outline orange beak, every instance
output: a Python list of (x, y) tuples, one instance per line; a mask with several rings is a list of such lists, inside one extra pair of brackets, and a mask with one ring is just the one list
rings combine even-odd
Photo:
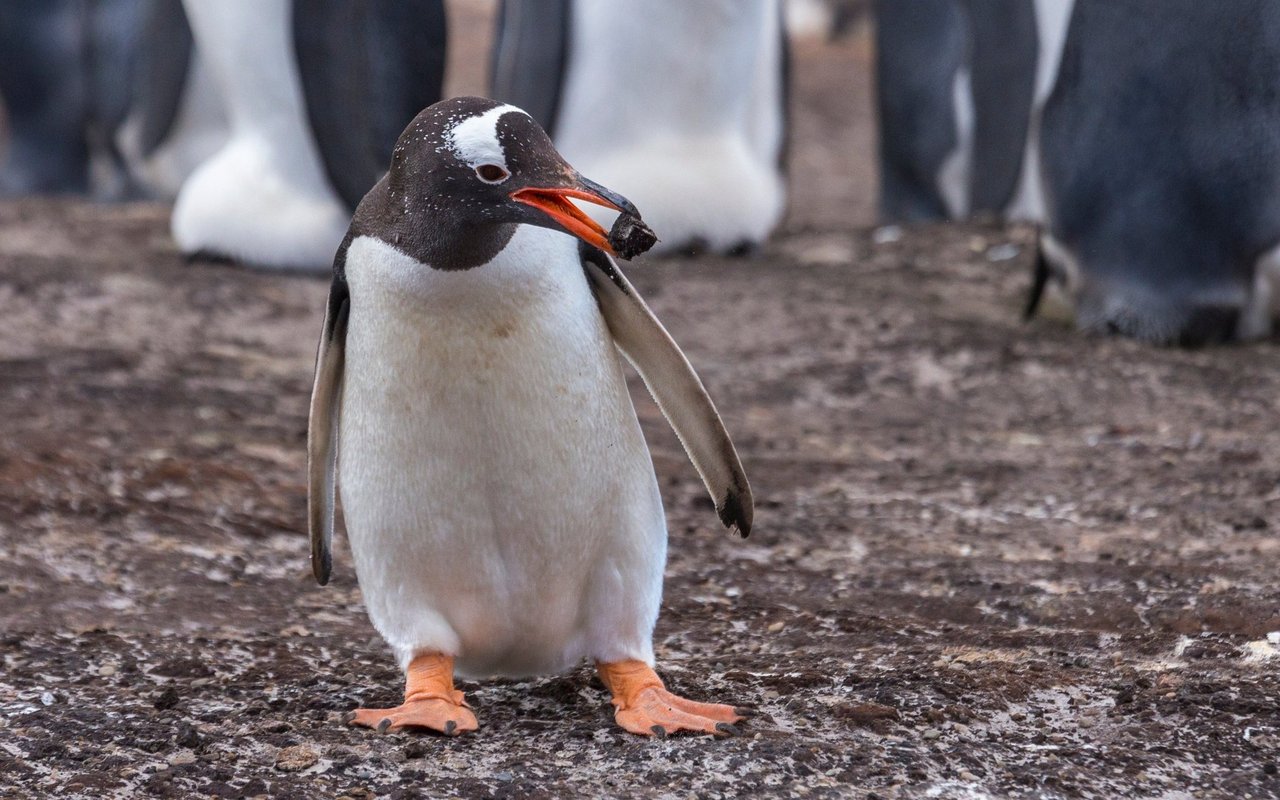
[(554, 188), (526, 187), (510, 194), (512, 200), (538, 209), (549, 216), (568, 232), (595, 247), (611, 255), (617, 255), (609, 242), (608, 232), (571, 202), (568, 198), (576, 198), (598, 205), (620, 211), (625, 211), (617, 203), (595, 192), (575, 187)]

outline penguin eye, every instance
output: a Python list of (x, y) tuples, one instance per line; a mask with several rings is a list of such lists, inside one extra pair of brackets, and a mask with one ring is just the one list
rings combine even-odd
[(483, 164), (476, 167), (475, 171), (478, 177), (484, 182), (494, 184), (504, 181), (509, 177), (509, 172), (502, 167), (495, 164)]

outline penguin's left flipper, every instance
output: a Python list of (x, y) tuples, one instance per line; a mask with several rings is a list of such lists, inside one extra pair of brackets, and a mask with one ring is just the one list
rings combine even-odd
[(602, 314), (616, 345), (637, 371), (677, 435), (710, 493), (722, 522), (745, 538), (752, 529), (753, 501), (749, 484), (733, 444), (714, 405), (700, 379), (679, 347), (609, 256), (597, 248), (582, 243), (580, 253), (586, 274)]
[(346, 281), (341, 271), (336, 271), (329, 293), (323, 329), (318, 348), (308, 427), (308, 517), (313, 575), (321, 586), (329, 581), (332, 564), (331, 545), (335, 511), (336, 442), (341, 410), (339, 393), (341, 389), (345, 355), (345, 341), (350, 302)]

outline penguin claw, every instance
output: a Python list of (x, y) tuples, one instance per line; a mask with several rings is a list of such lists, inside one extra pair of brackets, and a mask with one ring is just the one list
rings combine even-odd
[(666, 729), (661, 725), (654, 724), (650, 729), (653, 735), (660, 739), (665, 739), (667, 735)]
[(720, 722), (715, 725), (716, 731), (727, 736), (734, 737), (741, 736), (742, 732), (735, 724)]
[(383, 718), (378, 724), (376, 729), (379, 734), (385, 734), (392, 724), (392, 720), (389, 718)]

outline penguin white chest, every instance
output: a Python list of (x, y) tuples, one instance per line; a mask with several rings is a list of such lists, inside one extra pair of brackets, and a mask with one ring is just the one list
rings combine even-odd
[(618, 355), (583, 273), (572, 238), (522, 225), (494, 261), (474, 269), (451, 272), (432, 269), (375, 238), (359, 237), (349, 247), (345, 267), (351, 296), (339, 450), (339, 482), (349, 537), (370, 617), (404, 662), (418, 652), (437, 650), (457, 655), (460, 670), (473, 674), (524, 674), (561, 669), (584, 657), (651, 657), (649, 640), (660, 596), (667, 532), (651, 461), (630, 400)]

